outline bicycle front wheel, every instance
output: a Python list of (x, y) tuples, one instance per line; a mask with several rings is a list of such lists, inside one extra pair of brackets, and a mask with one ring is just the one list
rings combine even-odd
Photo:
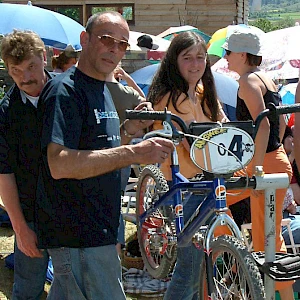
[[(240, 240), (235, 237), (226, 235), (224, 236), (219, 236), (211, 242), (213, 269), (213, 279), (214, 297), (211, 299), (218, 299), (235, 300), (239, 299), (256, 300), (260, 300), (265, 299), (265, 295), (263, 283), (259, 270), (254, 259), (245, 246)], [(205, 260), (202, 262), (200, 274), (200, 289), (199, 291), (201, 300), (207, 300), (207, 285)]]
[[(173, 207), (169, 205), (167, 206), (160, 206), (150, 215), (145, 220), (142, 224), (137, 223), (137, 232), (140, 249), (143, 260), (147, 270), (153, 278), (166, 278), (174, 266), (176, 259), (176, 247), (175, 238), (173, 238), (176, 234), (174, 219)], [(155, 165), (147, 165), (142, 171), (139, 177), (136, 196), (136, 207), (137, 221), (141, 214), (154, 205), (161, 195), (165, 193), (169, 190), (167, 183), (161, 171)]]

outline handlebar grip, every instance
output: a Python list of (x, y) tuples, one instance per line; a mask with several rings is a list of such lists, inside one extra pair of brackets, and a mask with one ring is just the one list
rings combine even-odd
[(125, 113), (126, 119), (146, 120), (160, 120), (164, 121), (168, 119), (169, 118), (171, 113), (166, 111), (157, 111), (133, 110), (126, 110)]
[(276, 107), (276, 110), (277, 114), (285, 114), (289, 113), (300, 112), (300, 104), (291, 104), (293, 105), (281, 106)]

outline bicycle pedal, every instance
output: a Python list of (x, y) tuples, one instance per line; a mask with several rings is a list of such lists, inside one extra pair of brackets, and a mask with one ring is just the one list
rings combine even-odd
[(298, 253), (297, 255), (284, 253), (279, 253), (279, 252), (275, 254), (275, 260), (272, 262), (265, 262), (265, 252), (253, 252), (252, 254), (261, 272), (267, 275), (274, 280), (279, 281), (286, 281), (298, 279), (300, 278), (300, 256)]

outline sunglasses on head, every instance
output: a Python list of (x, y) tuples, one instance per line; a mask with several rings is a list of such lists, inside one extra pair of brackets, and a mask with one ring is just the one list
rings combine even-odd
[(129, 43), (125, 40), (121, 40), (114, 38), (113, 37), (109, 35), (105, 35), (99, 36), (97, 35), (98, 38), (102, 44), (108, 48), (112, 48), (116, 43), (118, 46), (119, 51), (123, 51), (123, 52), (129, 49), (130, 47)]
[(232, 53), (231, 52), (230, 50), (225, 50), (227, 56), (228, 56)]

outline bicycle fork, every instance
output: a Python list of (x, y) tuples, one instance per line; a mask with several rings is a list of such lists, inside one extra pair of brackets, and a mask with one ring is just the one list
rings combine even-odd
[(233, 235), (239, 239), (242, 239), (241, 233), (238, 227), (234, 221), (231, 217), (227, 215), (225, 211), (217, 211), (217, 214), (211, 222), (208, 227), (209, 228), (206, 234), (204, 242), (205, 264), (206, 262), (207, 279), (208, 299), (217, 299), (217, 295), (214, 292), (214, 285), (213, 280), (214, 276), (213, 261), (212, 254), (213, 256), (212, 250), (210, 246), (210, 242), (213, 238), (214, 231), (218, 226), (225, 225), (230, 229)]

